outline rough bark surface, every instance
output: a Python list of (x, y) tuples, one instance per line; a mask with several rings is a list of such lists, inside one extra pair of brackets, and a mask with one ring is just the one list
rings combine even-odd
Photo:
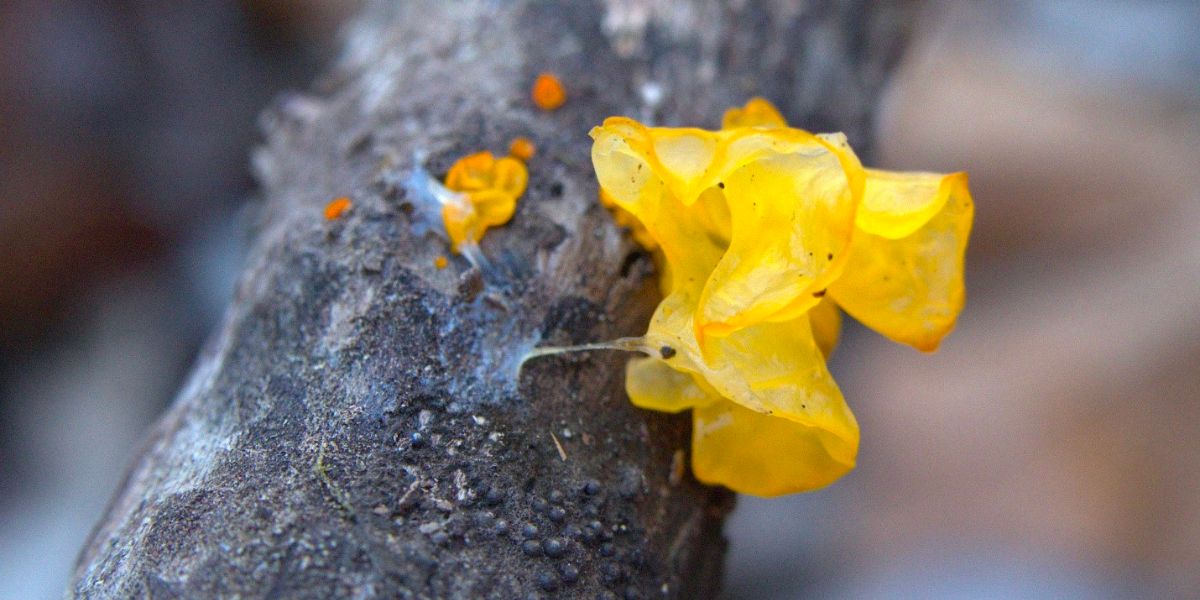
[[(711, 597), (717, 593), (724, 545), (720, 529), (733, 495), (698, 484), (686, 473), (690, 420), (632, 409), (623, 393), (623, 355), (604, 352), (538, 359), (514, 376), (518, 357), (534, 345), (579, 343), (641, 334), (658, 298), (651, 265), (597, 204), (586, 132), (607, 115), (625, 114), (662, 124), (717, 125), (722, 110), (758, 93), (777, 101), (792, 122), (813, 130), (844, 130), (861, 149), (883, 77), (897, 53), (913, 10), (906, 3), (818, 2), (484, 2), (419, 1), (371, 4), (350, 28), (341, 61), (307, 94), (285, 96), (263, 116), (266, 144), (254, 157), (265, 195), (259, 236), (223, 325), (171, 409), (156, 427), (78, 561), (71, 593), (83, 597), (534, 597), (540, 594), (586, 597)], [(417, 160), (437, 176), (465, 153), (486, 149), (502, 153), (517, 134), (537, 141), (528, 188), (510, 225), (489, 232), (482, 245), (498, 272), (486, 277), (458, 256), (440, 271), (433, 259), (448, 252), (445, 242), (424, 230), (403, 182)], [(551, 114), (534, 110), (527, 96), (530, 81), (543, 69), (557, 72), (570, 90), (567, 105)], [(332, 197), (353, 197), (353, 209), (339, 221), (324, 221), (320, 210)]]

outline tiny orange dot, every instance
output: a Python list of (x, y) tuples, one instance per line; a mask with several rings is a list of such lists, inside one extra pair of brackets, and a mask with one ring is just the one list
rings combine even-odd
[(555, 75), (548, 73), (541, 73), (534, 82), (531, 93), (532, 100), (540, 109), (548, 111), (559, 108), (566, 101), (566, 93), (562, 83)]
[(324, 209), (324, 218), (327, 220), (335, 220), (343, 216), (352, 206), (352, 201), (347, 197), (338, 197), (327, 204)]
[(447, 257), (443, 255), (438, 255), (434, 260), (435, 267), (440, 270), (445, 269), (448, 265), (448, 261)]
[(518, 136), (512, 140), (509, 149), (509, 154), (514, 157), (522, 161), (527, 162), (536, 154), (537, 147), (528, 137)]

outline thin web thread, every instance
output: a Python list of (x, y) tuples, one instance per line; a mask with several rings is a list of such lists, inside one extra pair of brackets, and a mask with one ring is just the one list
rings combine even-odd
[(649, 355), (654, 353), (643, 337), (627, 337), (609, 341), (567, 346), (553, 346), (536, 348), (528, 352), (521, 360), (517, 368), (518, 376), (526, 361), (531, 359), (574, 352), (610, 350), (636, 352), (641, 352)]

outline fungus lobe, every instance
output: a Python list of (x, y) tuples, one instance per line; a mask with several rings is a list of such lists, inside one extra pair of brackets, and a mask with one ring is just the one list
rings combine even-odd
[(835, 481), (855, 466), (859, 437), (858, 425), (824, 362), (838, 341), (842, 309), (889, 338), (929, 352), (950, 331), (963, 304), (963, 257), (974, 211), (965, 174), (896, 173), (864, 168), (842, 134), (815, 134), (787, 127), (780, 113), (766, 100), (756, 99), (726, 112), (721, 131), (686, 128), (652, 128), (623, 117), (611, 118), (592, 130), (592, 156), (604, 203), (658, 261), (663, 298), (639, 347), (671, 348), (671, 352), (629, 361), (626, 383), (631, 402), (640, 407), (668, 412), (693, 411), (692, 469), (699, 480), (766, 497), (814, 489)]

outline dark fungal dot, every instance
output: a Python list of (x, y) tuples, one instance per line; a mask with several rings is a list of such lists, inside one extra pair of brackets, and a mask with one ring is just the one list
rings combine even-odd
[(591, 496), (599, 493), (601, 489), (601, 484), (596, 480), (588, 480), (583, 487), (583, 492), (587, 495)]
[(831, 252), (827, 254), (827, 258), (828, 260), (832, 260), (834, 256), (832, 252)]
[(412, 553), (410, 560), (417, 565), (426, 568), (435, 566), (438, 562), (429, 554), (419, 550)]
[(812, 293), (813, 297), (820, 298), (826, 296), (827, 290), (823, 289)]
[(567, 546), (563, 540), (556, 538), (547, 538), (542, 543), (541, 547), (546, 556), (553, 558), (557, 558), (562, 556), (565, 554)]
[(491, 487), (487, 492), (485, 496), (485, 503), (491, 505), (498, 505), (504, 502), (506, 495), (502, 489), (495, 487)]
[(572, 563), (568, 562), (562, 564), (559, 569), (563, 581), (569, 584), (578, 580), (580, 573), (580, 571), (578, 567)]
[(594, 542), (599, 539), (602, 526), (598, 521), (592, 521), (581, 530), (581, 538), (586, 542)]
[(495, 524), (495, 517), (493, 513), (484, 511), (476, 514), (475, 518), (475, 522), (478, 527), (489, 528)]
[(539, 531), (535, 524), (530, 523), (526, 523), (522, 528), (521, 533), (523, 537), (528, 538), (532, 538), (536, 537)]
[(609, 584), (614, 583), (621, 580), (623, 575), (621, 568), (613, 562), (605, 562), (600, 565), (599, 570), (603, 582)]
[(664, 345), (660, 349), (660, 354), (664, 360), (668, 360), (672, 358), (676, 355), (676, 351), (673, 347)]
[(546, 571), (539, 574), (537, 577), (539, 587), (545, 591), (550, 592), (557, 590), (560, 582), (558, 576), (551, 572)]
[(549, 192), (552, 197), (558, 197), (562, 196), (564, 189), (564, 185), (560, 182), (553, 182), (549, 188)]
[(527, 540), (521, 543), (522, 550), (527, 556), (534, 557), (541, 555), (542, 551), (542, 546), (535, 540)]
[(725, 183), (723, 182), (718, 182), (718, 188), (723, 189), (725, 189)]

